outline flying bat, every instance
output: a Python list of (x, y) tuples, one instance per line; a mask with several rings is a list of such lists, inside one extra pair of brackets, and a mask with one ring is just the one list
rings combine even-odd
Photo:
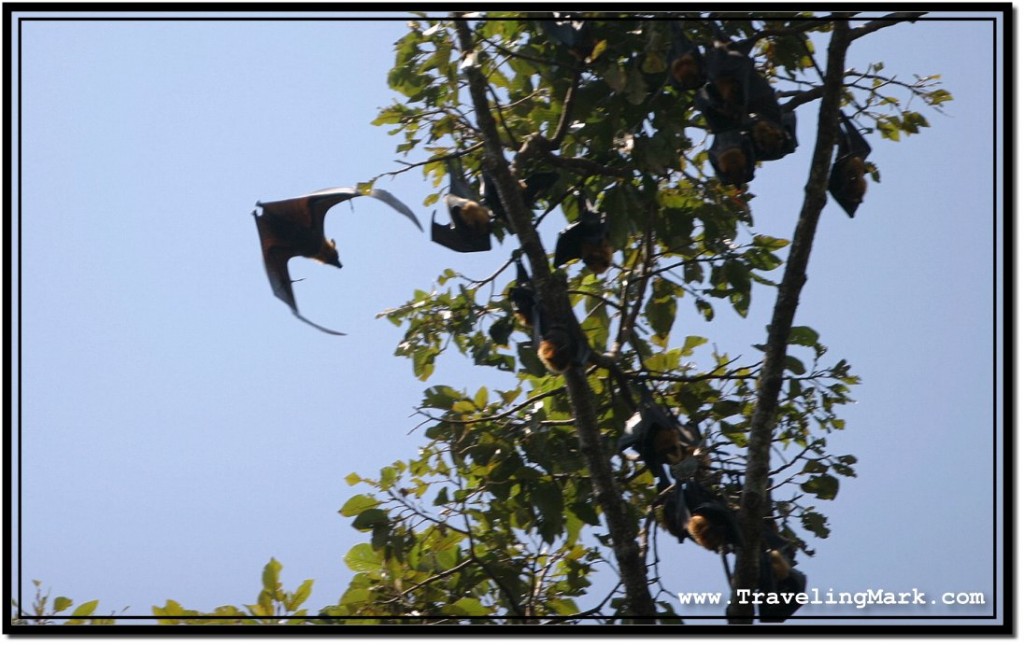
[(608, 236), (609, 227), (605, 216), (595, 212), (589, 202), (580, 195), (579, 218), (560, 232), (557, 239), (554, 260), (554, 266), (560, 266), (571, 260), (579, 258), (595, 274), (603, 273), (611, 266), (614, 250), (609, 241)]
[(709, 150), (710, 162), (717, 177), (724, 183), (739, 186), (754, 179), (755, 150), (750, 133), (738, 130), (730, 130), (716, 134), (712, 145)]
[(686, 91), (698, 89), (705, 81), (703, 58), (699, 48), (686, 36), (678, 22), (671, 22), (670, 26), (671, 36), (671, 44), (669, 52), (669, 81), (677, 89)]
[(326, 239), (324, 232), (324, 218), (328, 211), (337, 204), (366, 194), (382, 201), (410, 219), (418, 228), (423, 229), (414, 213), (403, 203), (386, 191), (377, 188), (365, 194), (355, 188), (331, 188), (294, 198), (266, 203), (256, 202), (257, 209), (262, 209), (262, 213), (253, 212), (260, 240), (265, 267), (274, 295), (286, 303), (296, 317), (324, 332), (337, 335), (345, 334), (318, 325), (299, 314), (288, 269), (288, 261), (295, 256), (303, 256), (340, 268), (341, 264), (335, 241)]
[(491, 250), (491, 211), (481, 203), (481, 199), (471, 188), (463, 175), (461, 165), (457, 159), (448, 159), (447, 164), (450, 177), (449, 193), (445, 197), (445, 202), (450, 218), (450, 225), (445, 225), (432, 221), (431, 237), (433, 241), (447, 248), (461, 253)]
[(841, 111), (840, 116), (837, 156), (830, 175), (828, 188), (830, 193), (851, 219), (864, 198), (867, 188), (866, 174), (867, 170), (865, 161), (872, 149), (853, 123)]

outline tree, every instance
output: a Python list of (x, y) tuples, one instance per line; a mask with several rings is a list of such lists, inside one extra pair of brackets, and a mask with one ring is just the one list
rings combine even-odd
[[(520, 246), (486, 280), (474, 281), (448, 270), (431, 291), (420, 291), (386, 316), (407, 330), (397, 354), (410, 357), (418, 378), (428, 380), (437, 355), (452, 348), (482, 365), (516, 373), (519, 386), (509, 391), (467, 393), (440, 384), (427, 390), (422, 405), (428, 443), (416, 458), (384, 467), (378, 477), (349, 476), (375, 491), (352, 497), (341, 511), (372, 538), (349, 552), (347, 562), (357, 573), (345, 594), (325, 615), (379, 617), (390, 615), (509, 617), (569, 621), (604, 615), (666, 620), (674, 613), (663, 597), (652, 548), (659, 536), (654, 520), (675, 530), (669, 510), (683, 478), (670, 485), (619, 453), (623, 430), (648, 391), (653, 405), (685, 416), (705, 434), (694, 475), (738, 515), (735, 588), (758, 589), (766, 531), (807, 552), (802, 532), (827, 537), (827, 519), (812, 502), (836, 497), (840, 477), (853, 477), (855, 456), (830, 454), (827, 434), (844, 426), (837, 410), (858, 380), (845, 360), (829, 358), (817, 330), (792, 325), (819, 216), (826, 200), (842, 108), (889, 139), (916, 132), (928, 122), (884, 92), (899, 85), (936, 108), (951, 97), (928, 76), (908, 85), (880, 76), (881, 63), (866, 71), (845, 70), (845, 52), (851, 41), (918, 14), (895, 14), (851, 29), (846, 13), (823, 18), (791, 11), (765, 20), (749, 14), (716, 21), (690, 12), (670, 16), (567, 16), (503, 14), (416, 21), (399, 44), (389, 83), (403, 98), (381, 112), (376, 122), (405, 137), (398, 150), (428, 154), (401, 172), (419, 168), (439, 186), (453, 161), (483, 178), (484, 201), (496, 214), (493, 233)], [(673, 87), (670, 65), (681, 44), (714, 39), (753, 46), (759, 75), (773, 80), (783, 111), (818, 109), (817, 132), (803, 206), (791, 243), (757, 233), (746, 184), (709, 171), (708, 130), (718, 130), (692, 89)], [(776, 305), (759, 362), (715, 350), (700, 363), (696, 351), (709, 340), (690, 334), (674, 344), (678, 306), (689, 303), (709, 321), (723, 302), (745, 317), (755, 285), (776, 291)], [(537, 229), (559, 206), (569, 222), (580, 221), (588, 207), (589, 199), (608, 222), (607, 238), (621, 258), (609, 269), (577, 262), (556, 268)], [(543, 321), (539, 335), (517, 325), (506, 271), (525, 258)], [(603, 564), (618, 572), (618, 584), (595, 606), (581, 611), (576, 603)], [(550, 337), (582, 359), (553, 375), (533, 354)], [(829, 37), (825, 71), (814, 60), (811, 33)], [(614, 555), (606, 564), (601, 547), (583, 540), (583, 528), (599, 528), (599, 542)], [(753, 607), (734, 603), (729, 611), (733, 621), (750, 621)], [(554, 176), (553, 184), (536, 197), (530, 181)], [(779, 283), (771, 272), (786, 264)], [(777, 254), (789, 245), (786, 262)]]
[[(576, 622), (607, 617), (614, 621), (678, 621), (661, 580), (657, 541), (687, 538), (677, 521), (683, 482), (696, 481), (736, 516), (735, 588), (758, 589), (766, 530), (809, 556), (805, 536), (828, 537), (827, 518), (815, 504), (836, 497), (841, 477), (854, 477), (855, 456), (832, 454), (827, 437), (844, 426), (839, 410), (858, 380), (847, 361), (831, 357), (818, 331), (793, 323), (819, 216), (826, 200), (842, 107), (856, 123), (893, 140), (929, 124), (887, 91), (899, 87), (937, 107), (951, 97), (928, 76), (908, 85), (880, 75), (882, 64), (861, 71), (845, 69), (844, 54), (851, 41), (914, 15), (899, 13), (852, 28), (843, 13), (820, 18), (804, 12), (718, 17), (696, 14), (554, 16), (497, 13), (415, 21), (398, 45), (389, 84), (402, 97), (375, 121), (403, 137), (397, 151), (417, 157), (398, 173), (420, 171), (439, 188), (461, 167), (494, 213), (493, 235), (516, 249), (510, 258), (492, 250), (496, 270), (484, 280), (471, 280), (452, 269), (385, 316), (406, 331), (397, 353), (411, 359), (416, 376), (427, 382), (439, 355), (453, 351), (516, 378), (513, 389), (463, 391), (440, 384), (429, 385), (420, 408), (427, 441), (417, 456), (347, 480), (363, 489), (340, 509), (370, 539), (345, 555), (355, 576), (337, 603), (305, 621), (355, 622)], [(669, 79), (680, 42), (708, 44), (715, 38), (751, 45), (758, 78), (769, 79), (783, 110), (818, 120), (804, 204), (790, 242), (757, 232), (748, 181), (736, 181), (711, 167), (716, 128), (697, 100), (698, 89), (679, 88)], [(744, 356), (685, 330), (679, 305), (710, 321), (726, 307), (746, 317), (753, 296), (770, 297), (777, 303), (758, 357)], [(255, 605), (224, 606), (204, 615), (171, 601), (153, 611), (169, 623), (182, 616), (232, 622), (300, 612), (313, 581), (285, 593), (272, 559)], [(615, 260), (609, 269), (576, 261), (553, 268), (550, 229), (554, 220), (578, 223), (589, 209), (605, 217)], [(655, 410), (703, 438), (698, 446), (673, 443), (681, 458), (667, 470), (642, 449), (630, 454), (628, 432), (644, 425), (640, 410)], [(544, 322), (539, 334), (517, 322), (512, 288), (531, 289)], [(554, 375), (536, 355), (545, 339), (568, 347), (569, 365)], [(749, 622), (753, 607), (733, 605), (732, 620)], [(822, 70), (815, 60), (814, 41), (829, 43)], [(612, 570), (616, 582), (596, 591), (598, 573)], [(512, 276), (521, 261), (530, 277), (525, 283)], [(446, 189), (426, 200), (437, 204)]]

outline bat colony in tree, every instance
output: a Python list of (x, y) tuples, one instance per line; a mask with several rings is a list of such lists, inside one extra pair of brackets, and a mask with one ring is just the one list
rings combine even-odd
[[(712, 169), (721, 183), (739, 187), (753, 180), (757, 163), (781, 159), (797, 148), (795, 112), (781, 109), (771, 84), (759, 74), (750, 53), (757, 39), (733, 42), (712, 22), (713, 40), (702, 46), (689, 40), (678, 21), (670, 24), (666, 85), (694, 102), (714, 139), (708, 151)], [(700, 546), (721, 554), (727, 577), (732, 581), (725, 555), (734, 550), (741, 540), (732, 509), (710, 488), (705, 478), (710, 459), (702, 446), (702, 435), (694, 423), (681, 423), (641, 382), (638, 386), (641, 401), (618, 443), (619, 451), (633, 450), (656, 478), (661, 525), (681, 542), (688, 538)], [(355, 189), (337, 187), (282, 201), (257, 203), (263, 214), (254, 213), (267, 274), (274, 294), (288, 305), (296, 317), (329, 334), (344, 334), (319, 326), (299, 314), (286, 264), (299, 255), (341, 268), (336, 243), (324, 236), (324, 216), (336, 204), (364, 195)], [(494, 220), (510, 226), (491, 177), (481, 174), (482, 195), (468, 182), (458, 154), (445, 159), (450, 182), (444, 201), (450, 223), (431, 222), (431, 241), (459, 253), (490, 251)], [(565, 327), (548, 320), (517, 249), (513, 254), (517, 277), (507, 295), (515, 320), (529, 331), (538, 359), (551, 374), (562, 374), (573, 365), (584, 365), (591, 353), (586, 340), (577, 338)], [(607, 219), (580, 190), (569, 190), (576, 195), (578, 216), (558, 234), (553, 261), (555, 268), (579, 258), (590, 272), (601, 274), (614, 263)], [(851, 218), (866, 194), (866, 160), (871, 148), (847, 116), (841, 113), (836, 159), (829, 178), (828, 191)], [(797, 592), (806, 589), (806, 576), (794, 567), (795, 548), (765, 523), (760, 588), (761, 592)], [(587, 21), (562, 19), (556, 13), (553, 20), (538, 21), (545, 34), (583, 62), (593, 49)], [(560, 178), (557, 171), (537, 171), (519, 180), (524, 201), (530, 208), (542, 196), (557, 206), (569, 193), (555, 199), (548, 194)], [(800, 606), (793, 602), (786, 604), (762, 604), (758, 614), (763, 621), (784, 621)], [(389, 193), (376, 189), (365, 194), (381, 200), (422, 228), (413, 211)], [(632, 403), (631, 393), (622, 393)]]

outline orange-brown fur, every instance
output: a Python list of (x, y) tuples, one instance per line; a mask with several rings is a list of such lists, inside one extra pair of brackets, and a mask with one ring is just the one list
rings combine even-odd
[(722, 528), (716, 525), (706, 517), (701, 515), (693, 515), (690, 519), (687, 528), (688, 533), (695, 542), (706, 549), (713, 551), (718, 551), (724, 545), (725, 539), (725, 533)]
[(474, 231), (481, 234), (487, 231), (491, 217), (490, 211), (476, 202), (470, 201), (461, 207), (459, 214), (468, 227)]
[(843, 162), (840, 171), (843, 181), (841, 192), (844, 198), (852, 202), (858, 203), (862, 202), (867, 190), (866, 171), (866, 166), (864, 161), (861, 157), (853, 156)]
[(726, 183), (735, 184), (743, 184), (747, 175), (748, 162), (746, 154), (739, 148), (729, 148), (720, 154), (716, 160), (719, 172), (722, 178)]
[(680, 463), (693, 453), (693, 449), (684, 445), (681, 441), (678, 432), (674, 429), (659, 428), (657, 434), (654, 436), (653, 447), (656, 453), (668, 464), (673, 465)]
[(751, 134), (758, 148), (773, 156), (781, 154), (786, 140), (785, 133), (783, 129), (770, 121), (760, 120), (753, 127)]
[(700, 74), (700, 67), (695, 57), (690, 53), (677, 57), (671, 64), (671, 74), (675, 81), (683, 88), (687, 90), (695, 89), (700, 86), (701, 81)]
[(567, 334), (558, 327), (545, 334), (537, 350), (538, 357), (547, 369), (554, 374), (562, 374), (567, 371), (570, 366), (572, 353), (571, 342)]
[(739, 112), (742, 108), (742, 93), (739, 82), (732, 76), (721, 76), (714, 80), (715, 87), (722, 101), (723, 111), (733, 116), (739, 116)]
[(773, 575), (776, 580), (780, 581), (788, 577), (792, 566), (788, 559), (779, 550), (771, 550), (769, 554)]

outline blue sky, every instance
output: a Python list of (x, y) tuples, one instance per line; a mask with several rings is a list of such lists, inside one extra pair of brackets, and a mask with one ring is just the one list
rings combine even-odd
[[(404, 18), (390, 21), (208, 22), (33, 21), (21, 23), (21, 330), (21, 374), (11, 412), (21, 415), (22, 589), (14, 595), (31, 598), (31, 578), (78, 602), (99, 597), (100, 611), (145, 614), (169, 597), (198, 610), (256, 601), (262, 567), (272, 556), (283, 563), (286, 588), (314, 577), (311, 610), (335, 602), (351, 577), (341, 557), (363, 538), (336, 512), (354, 492), (343, 479), (414, 455), (422, 439), (411, 414), (429, 384), (508, 386), (509, 377), (445, 356), (428, 385), (414, 379), (409, 362), (391, 355), (402, 331), (375, 315), (406, 300), (450, 266), (473, 278), (487, 276), (509, 256), (511, 241), (491, 254), (452, 255), (380, 202), (362, 198), (332, 210), (326, 232), (338, 241), (343, 270), (296, 259), (291, 265), (299, 307), (306, 317), (350, 335), (331, 338), (298, 321), (269, 291), (251, 215), (253, 205), (333, 186), (350, 186), (397, 167), (396, 139), (369, 123), (393, 97), (385, 84), (394, 42), (405, 32)], [(991, 22), (942, 20), (892, 27), (856, 42), (848, 56), (851, 67), (884, 60), (885, 72), (906, 80), (937, 72), (955, 99), (941, 115), (916, 102), (933, 127), (900, 143), (871, 139), (881, 176), (853, 221), (832, 201), (823, 214), (795, 324), (817, 328), (834, 358), (845, 357), (863, 380), (846, 410), (847, 430), (829, 439), (834, 452), (858, 455), (857, 479), (843, 481), (838, 500), (818, 506), (830, 517), (831, 539), (811, 541), (818, 555), (800, 563), (814, 587), (854, 592), (872, 588), (994, 594), (993, 510), (994, 427), (994, 238), (998, 233), (993, 188), (996, 130)], [(789, 239), (796, 221), (813, 140), (814, 107), (800, 111), (800, 150), (761, 169), (751, 187), (755, 220), (760, 232)], [(701, 334), (729, 353), (753, 357), (773, 305), (773, 294), (760, 291), (745, 321), (723, 308), (709, 325), (684, 303), (677, 334)], [(680, 563), (664, 581), (673, 591), (725, 589), (717, 556), (663, 539), (661, 559)], [(421, 202), (433, 189), (417, 171), (377, 183), (414, 207), (426, 227), (431, 213)], [(856, 616), (990, 614), (990, 606), (848, 611)]]

